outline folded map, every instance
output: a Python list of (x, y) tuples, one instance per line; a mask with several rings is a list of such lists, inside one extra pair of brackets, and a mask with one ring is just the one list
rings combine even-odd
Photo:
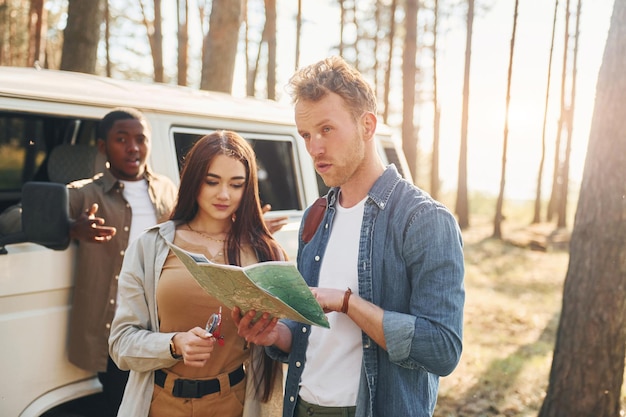
[(266, 312), (275, 317), (290, 319), (296, 321), (326, 328), (330, 327), (328, 320), (322, 309), (305, 281), (294, 264), (286, 261), (271, 261), (258, 263), (243, 267), (213, 263), (202, 254), (189, 252), (168, 241), (170, 247), (200, 285), (206, 292), (219, 300), (228, 308), (239, 307), (244, 313), (253, 309), (260, 315)]

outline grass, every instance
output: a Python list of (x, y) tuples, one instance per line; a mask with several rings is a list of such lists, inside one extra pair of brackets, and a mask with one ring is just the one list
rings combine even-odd
[[(438, 402), (433, 417), (533, 417), (538, 416), (547, 388), (562, 301), (563, 284), (567, 273), (569, 258), (569, 236), (573, 226), (578, 194), (569, 195), (566, 229), (556, 230), (555, 223), (532, 225), (533, 201), (505, 201), (504, 212), (506, 219), (502, 225), (503, 241), (492, 239), (495, 198), (479, 194), (471, 195), (470, 228), (464, 231), (466, 271), (465, 279), (466, 295), (464, 330), (464, 351), (458, 367), (450, 376), (441, 379)], [(446, 195), (441, 201), (453, 210), (455, 195)], [(621, 403), (626, 404), (626, 383), (621, 392)], [(623, 407), (619, 415), (626, 415)]]
[[(561, 305), (562, 287), (566, 273), (569, 256), (566, 250), (533, 251), (526, 248), (490, 238), (493, 230), (489, 220), (473, 226), (464, 233), (466, 265), (466, 294), (464, 340), (464, 351), (459, 365), (453, 374), (441, 380), (439, 399), (435, 413), (435, 417), (536, 416), (545, 395)], [(504, 237), (516, 235), (518, 243), (525, 238), (520, 235), (525, 228), (505, 227), (503, 231)], [(535, 236), (554, 228), (550, 225), (540, 225), (525, 236)]]

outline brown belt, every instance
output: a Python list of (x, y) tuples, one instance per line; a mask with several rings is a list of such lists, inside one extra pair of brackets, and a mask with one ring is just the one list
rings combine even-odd
[(295, 415), (296, 417), (305, 416), (345, 417), (351, 417), (355, 416), (356, 408), (355, 406), (338, 407), (329, 407), (312, 404), (305, 401), (300, 397), (298, 398)]
[[(181, 379), (175, 379), (172, 394), (174, 397), (185, 398), (200, 398), (206, 395), (216, 393), (220, 391), (220, 383), (216, 377), (215, 379), (205, 380)], [(245, 374), (243, 365), (228, 374), (229, 381), (231, 387), (243, 381)], [(154, 383), (164, 389), (167, 373), (160, 369), (155, 371)]]

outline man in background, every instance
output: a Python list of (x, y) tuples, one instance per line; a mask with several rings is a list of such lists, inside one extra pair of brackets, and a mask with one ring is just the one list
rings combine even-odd
[(153, 173), (146, 164), (151, 148), (151, 132), (147, 121), (139, 111), (131, 108), (116, 108), (107, 114), (99, 124), (97, 144), (99, 151), (106, 156), (107, 169), (90, 179), (76, 181), (69, 184), (70, 216), (73, 220), (70, 229), (70, 237), (78, 241), (75, 286), (70, 321), (69, 344), (69, 360), (80, 368), (97, 373), (102, 384), (105, 403), (105, 416), (116, 416), (129, 373), (118, 369), (108, 354), (108, 338), (117, 303), (118, 276), (126, 248), (144, 229), (168, 218), (175, 203), (177, 192), (175, 184), (167, 177)]

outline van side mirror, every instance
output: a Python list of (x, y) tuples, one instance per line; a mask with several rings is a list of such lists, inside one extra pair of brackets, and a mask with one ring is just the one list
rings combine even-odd
[(23, 185), (21, 205), (21, 230), (4, 236), (0, 236), (0, 254), (6, 254), (5, 245), (26, 242), (32, 242), (54, 250), (63, 250), (67, 248), (70, 242), (69, 233), (69, 196), (67, 188), (64, 184), (45, 182), (28, 182)]

